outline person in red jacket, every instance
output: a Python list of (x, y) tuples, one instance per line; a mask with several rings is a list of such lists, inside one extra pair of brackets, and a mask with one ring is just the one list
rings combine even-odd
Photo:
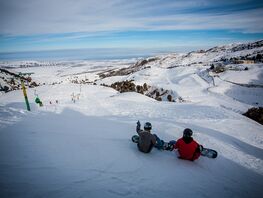
[(180, 155), (179, 158), (193, 161), (199, 158), (201, 153), (202, 147), (203, 149), (202, 145), (199, 145), (192, 137), (193, 132), (191, 129), (187, 128), (186, 128), (183, 133), (183, 137), (177, 140), (175, 146), (174, 144), (174, 149), (178, 149), (179, 155)]

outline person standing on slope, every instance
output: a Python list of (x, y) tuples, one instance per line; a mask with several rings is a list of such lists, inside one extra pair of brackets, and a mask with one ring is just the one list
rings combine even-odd
[(138, 149), (142, 152), (147, 153), (151, 152), (151, 151), (153, 147), (156, 143), (156, 139), (155, 135), (151, 134), (151, 132), (152, 126), (150, 122), (146, 122), (144, 125), (144, 130), (142, 130), (140, 129), (141, 125), (139, 121), (138, 120), (136, 130), (139, 136), (139, 140), (137, 145)]
[(174, 144), (174, 149), (178, 149), (179, 155), (180, 155), (179, 158), (193, 161), (199, 158), (200, 157), (203, 146), (198, 144), (192, 137), (193, 133), (193, 132), (191, 129), (187, 128), (183, 131), (183, 137), (177, 140), (175, 146)]

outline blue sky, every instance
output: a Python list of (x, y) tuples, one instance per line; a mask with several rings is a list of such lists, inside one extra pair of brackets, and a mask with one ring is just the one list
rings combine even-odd
[(263, 1), (241, 0), (153, 0), (51, 0), (0, 0), (0, 52), (33, 51), (61, 49), (100, 48), (160, 48), (170, 50), (176, 48), (191, 48), (195, 49), (199, 48), (203, 48), (235, 42), (241, 42), (252, 41), (263, 39)]

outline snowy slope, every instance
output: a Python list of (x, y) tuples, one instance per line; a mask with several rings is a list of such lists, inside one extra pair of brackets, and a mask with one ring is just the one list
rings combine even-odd
[[(261, 197), (263, 180), (263, 126), (239, 114), (254, 106), (262, 106), (263, 96), (262, 87), (245, 87), (237, 84), (250, 84), (263, 85), (262, 78), (262, 64), (250, 64), (247, 71), (238, 71), (228, 70), (213, 77), (215, 85), (211, 79), (206, 65), (198, 64), (168, 68), (178, 60), (172, 60), (172, 54), (162, 58), (171, 62), (164, 62), (156, 61), (149, 63), (149, 67), (127, 75), (104, 78), (100, 79), (99, 74), (102, 70), (128, 68), (132, 63), (128, 62), (102, 63), (74, 63), (62, 66), (52, 66), (25, 68), (12, 68), (12, 72), (34, 72), (32, 79), (41, 83), (46, 82), (45, 85), (27, 89), (29, 99), (32, 111), (28, 112), (25, 107), (22, 91), (18, 90), (3, 93), (0, 97), (0, 197), (157, 197), (250, 197)], [(187, 127), (193, 129), (195, 139), (206, 147), (216, 149), (219, 154), (218, 158), (212, 159), (202, 157), (194, 162), (177, 159), (177, 152), (161, 151), (155, 149), (149, 154), (145, 154), (138, 151), (137, 146), (129, 140), (135, 132), (135, 126), (138, 119), (142, 122), (150, 121), (153, 126), (153, 132), (166, 141), (181, 137), (183, 129)], [(137, 84), (145, 83), (174, 91), (177, 95), (185, 99), (184, 103), (160, 102), (146, 96), (133, 92), (120, 93), (109, 87), (99, 86), (100, 82), (108, 84), (125, 80), (133, 80)], [(88, 78), (93, 83), (77, 84), (72, 82), (73, 75), (79, 79)], [(45, 106), (39, 107), (34, 102), (37, 93)], [(75, 103), (71, 100), (73, 92), (77, 97)], [(185, 60), (185, 64), (194, 60)], [(63, 82), (57, 85), (52, 82)]]

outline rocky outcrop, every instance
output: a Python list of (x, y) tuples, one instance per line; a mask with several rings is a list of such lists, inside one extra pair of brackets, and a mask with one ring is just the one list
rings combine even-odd
[(41, 84), (39, 84), (34, 81), (32, 81), (32, 79), (30, 76), (26, 77), (9, 71), (5, 69), (0, 68), (0, 77), (1, 81), (0, 86), (0, 91), (7, 92), (20, 89), (22, 88), (21, 84), (21, 80), (23, 80), (25, 82), (25, 86), (31, 88), (33, 88), (38, 86)]
[(104, 78), (114, 76), (123, 76), (131, 74), (144, 69), (150, 68), (152, 66), (147, 65), (148, 63), (153, 62), (159, 59), (160, 58), (154, 57), (156, 58), (151, 58), (145, 59), (138, 61), (134, 64), (129, 67), (125, 68), (123, 68), (115, 70), (111, 70), (104, 72), (102, 72), (98, 74), (100, 78)]
[[(180, 97), (176, 99), (175, 100), (175, 95), (172, 90), (165, 90), (165, 89), (152, 86), (148, 85), (145, 83), (142, 85), (138, 85), (134, 84), (133, 80), (125, 80), (127, 81), (117, 82), (114, 83), (110, 85), (101, 84), (104, 86), (110, 87), (120, 92), (120, 93), (129, 92), (136, 92), (145, 95), (154, 99), (158, 101), (164, 101), (173, 102), (177, 101), (179, 102), (183, 102), (182, 98)], [(180, 98), (181, 100), (178, 99)]]
[(242, 115), (244, 115), (253, 120), (263, 125), (263, 107), (260, 107), (256, 108), (254, 107), (250, 109), (249, 108), (247, 112)]

